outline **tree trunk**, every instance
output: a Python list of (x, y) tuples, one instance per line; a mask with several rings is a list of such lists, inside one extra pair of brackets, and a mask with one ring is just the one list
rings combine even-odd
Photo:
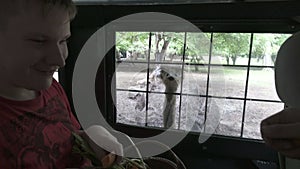
[(230, 59), (230, 57), (229, 56), (225, 56), (226, 58), (227, 65), (229, 65)]
[[(165, 60), (165, 56), (168, 48), (169, 42), (170, 44), (171, 39), (167, 37), (164, 33), (158, 33), (156, 34), (155, 35), (156, 39), (155, 44), (156, 42), (155, 46), (156, 46), (155, 52), (156, 50), (155, 55), (155, 61), (158, 62), (163, 62)], [(159, 49), (159, 44), (162, 40), (163, 41), (163, 45), (161, 49)], [(160, 68), (161, 64), (160, 63), (156, 64), (156, 66), (157, 69)]]
[(272, 46), (271, 42), (267, 42), (265, 48), (266, 48), (263, 59), (263, 65), (265, 66), (269, 66), (273, 65), (272, 56)]
[(235, 65), (237, 58), (237, 56), (232, 56), (231, 58), (233, 65)]

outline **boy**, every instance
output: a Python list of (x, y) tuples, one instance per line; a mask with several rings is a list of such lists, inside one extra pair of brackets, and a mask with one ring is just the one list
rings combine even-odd
[[(3, 0), (0, 6), (0, 76), (1, 80), (0, 87), (0, 169), (23, 169), (27, 168), (34, 169), (63, 169), (67, 167), (81, 167), (87, 162), (71, 152), (73, 141), (71, 132), (75, 131), (79, 132), (80, 125), (72, 114), (67, 98), (61, 86), (52, 77), (54, 72), (65, 65), (65, 60), (68, 56), (67, 39), (71, 36), (70, 29), (70, 22), (76, 14), (75, 6), (71, 0)], [(102, 128), (104, 133), (101, 139), (105, 142), (111, 142), (115, 148), (114, 152), (121, 152), (122, 146), (115, 138)]]

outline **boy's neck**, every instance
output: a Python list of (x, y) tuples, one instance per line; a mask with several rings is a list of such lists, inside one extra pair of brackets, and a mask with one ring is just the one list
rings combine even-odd
[(35, 91), (22, 88), (12, 87), (8, 87), (2, 88), (4, 87), (0, 86), (0, 97), (2, 97), (10, 100), (21, 101), (31, 100), (37, 97), (39, 92)]

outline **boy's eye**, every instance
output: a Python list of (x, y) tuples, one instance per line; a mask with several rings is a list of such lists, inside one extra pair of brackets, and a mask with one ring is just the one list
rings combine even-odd
[(46, 40), (42, 39), (30, 39), (30, 41), (31, 41), (38, 44), (43, 44), (47, 41)]
[(59, 42), (60, 44), (64, 43), (68, 43), (69, 41), (69, 39), (66, 39), (62, 40)]

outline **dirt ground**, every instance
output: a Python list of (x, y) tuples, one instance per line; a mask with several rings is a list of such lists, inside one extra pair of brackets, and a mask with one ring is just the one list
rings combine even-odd
[[(204, 98), (207, 91), (207, 73), (197, 73), (187, 70), (183, 74), (183, 85), (181, 85), (181, 72), (177, 73), (177, 78), (180, 85), (177, 87), (177, 94), (182, 90), (183, 95), (176, 95), (176, 128), (182, 130), (204, 131), (204, 126), (215, 128), (215, 134), (256, 139), (261, 139), (259, 126), (262, 119), (275, 113), (283, 108), (283, 104), (269, 101), (263, 102), (258, 99), (279, 101), (275, 88), (273, 78), (274, 74), (272, 70), (256, 70), (250, 71), (248, 89), (245, 88), (246, 82), (246, 69), (229, 73), (216, 71), (211, 73), (209, 77), (210, 85), (207, 93), (218, 98)], [(164, 92), (165, 87), (159, 78), (149, 94), (146, 94), (146, 85), (137, 84), (142, 80), (146, 78), (147, 74), (144, 70), (146, 65), (139, 66), (127, 64), (118, 67), (116, 74), (117, 96), (115, 102), (117, 109), (117, 122), (132, 125), (155, 127), (163, 127), (163, 118), (162, 114), (164, 106), (165, 94), (159, 92)], [(138, 92), (148, 103), (142, 110), (137, 109), (138, 99), (129, 98), (136, 95)], [(247, 90), (247, 98), (252, 100), (246, 101), (242, 100), (245, 96), (245, 90)], [(133, 93), (125, 90), (135, 90)], [(205, 124), (204, 122), (205, 116), (207, 119)], [(228, 97), (224, 100), (222, 97)], [(207, 108), (207, 114), (204, 113)], [(245, 114), (242, 113), (245, 108)]]

